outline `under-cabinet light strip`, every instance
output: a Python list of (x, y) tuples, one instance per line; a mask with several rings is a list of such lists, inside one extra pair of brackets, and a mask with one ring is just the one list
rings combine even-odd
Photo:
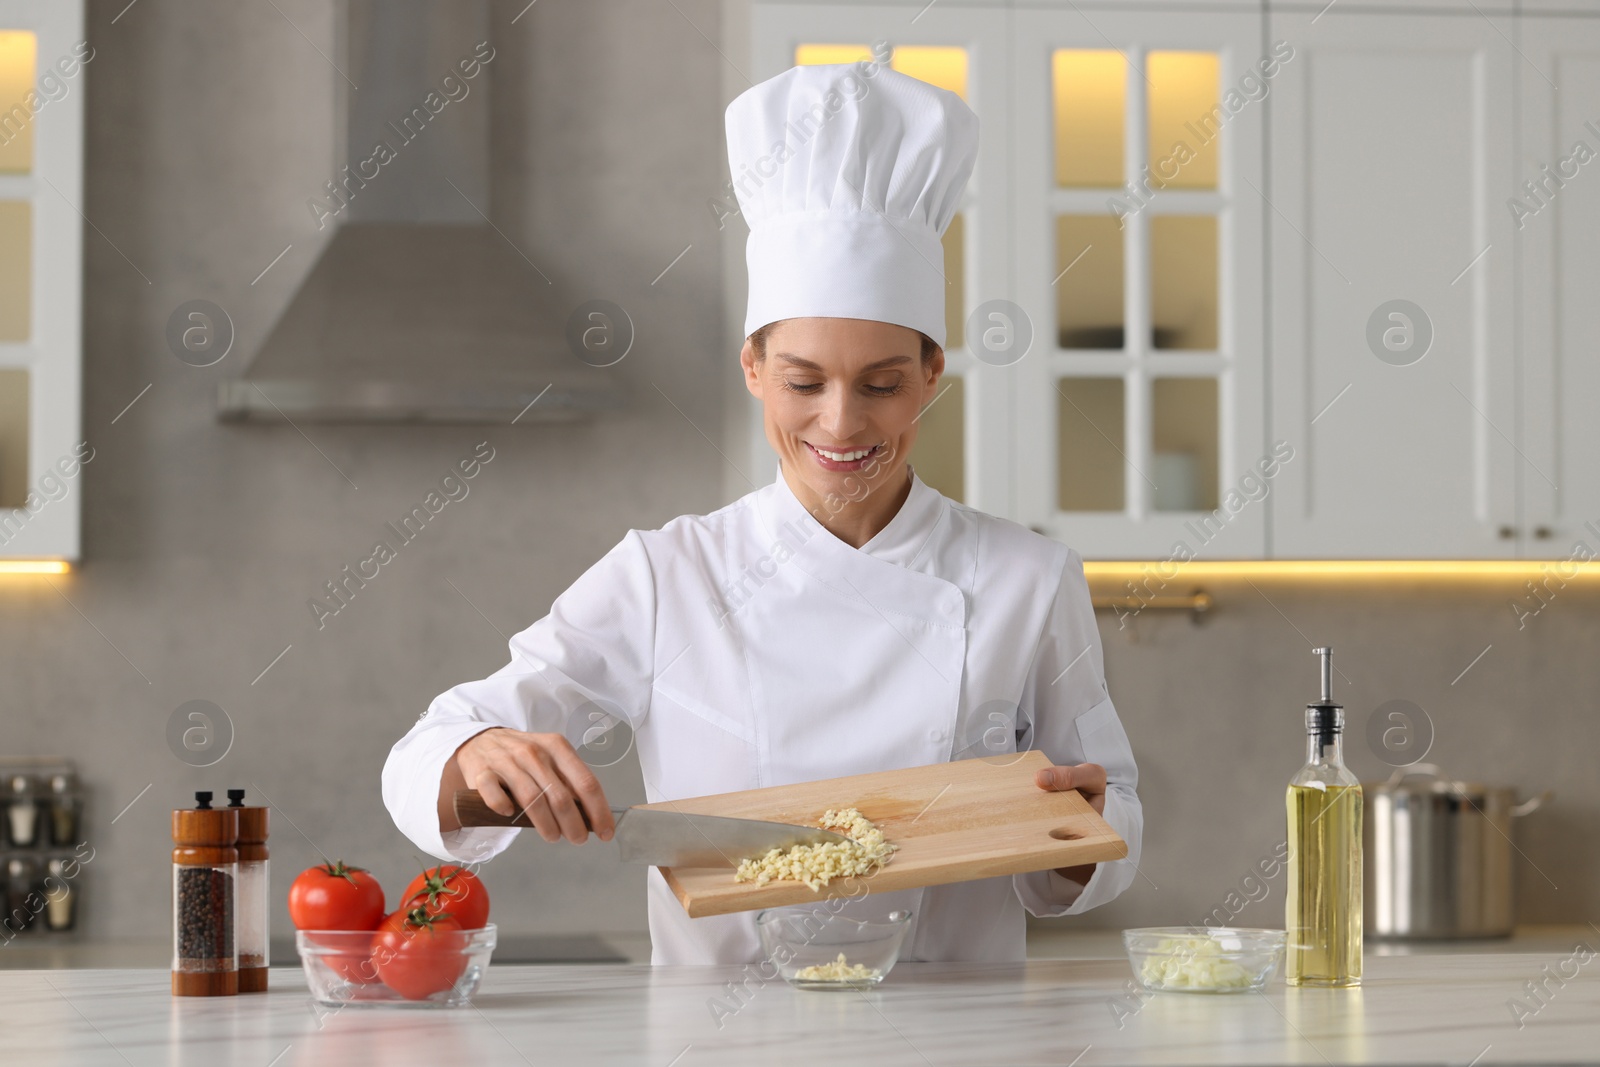
[(64, 574), (70, 571), (70, 564), (61, 560), (0, 560), (0, 575), (15, 574), (37, 575), (44, 574)]
[(1335, 577), (1356, 578), (1417, 577), (1452, 579), (1489, 578), (1540, 578), (1554, 576), (1562, 580), (1600, 573), (1600, 564), (1573, 559), (1549, 560), (1359, 560), (1181, 561), (1171, 560), (1125, 561), (1085, 561), (1085, 575), (1092, 580), (1140, 581), (1152, 579), (1168, 582), (1190, 579), (1311, 578)]

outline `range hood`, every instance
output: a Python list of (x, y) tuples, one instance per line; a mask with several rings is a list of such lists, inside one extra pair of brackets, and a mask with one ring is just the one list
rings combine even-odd
[[(616, 373), (581, 358), (567, 340), (573, 307), (563, 305), (528, 249), (520, 248), (490, 220), (490, 87), (496, 64), (485, 0), (344, 0), (338, 66), (354, 87), (339, 77), (344, 153), (339, 172), (307, 201), (308, 212), (324, 228), (337, 228), (242, 376), (219, 385), (219, 418), (225, 421), (436, 422), (528, 422), (577, 418), (622, 406), (624, 394)], [(613, 323), (624, 344), (632, 325)]]

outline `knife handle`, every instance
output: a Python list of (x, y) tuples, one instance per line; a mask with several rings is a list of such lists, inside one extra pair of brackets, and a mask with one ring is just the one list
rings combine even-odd
[[(471, 789), (456, 790), (453, 799), (453, 807), (459, 825), (463, 827), (520, 827), (531, 828), (533, 824), (524, 810), (512, 816), (507, 816), (493, 810), (483, 800), (479, 792)], [(615, 819), (619, 819), (629, 809), (612, 806), (611, 811)], [(579, 804), (579, 809), (586, 825), (592, 830), (587, 814)]]

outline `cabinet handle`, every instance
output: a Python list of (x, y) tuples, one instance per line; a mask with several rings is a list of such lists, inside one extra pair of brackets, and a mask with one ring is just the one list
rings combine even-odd
[(1499, 538), (1503, 540), (1509, 540), (1514, 538), (1515, 534), (1515, 529), (1511, 526), (1507, 525), (1503, 525), (1498, 528), (1497, 534)]
[(1548, 526), (1541, 525), (1534, 529), (1534, 536), (1539, 539), (1550, 539), (1554, 532), (1552, 528)]

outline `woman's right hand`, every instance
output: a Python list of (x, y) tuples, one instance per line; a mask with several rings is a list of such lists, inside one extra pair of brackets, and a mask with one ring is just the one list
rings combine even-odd
[(552, 842), (562, 838), (579, 845), (588, 839), (591, 825), (602, 840), (610, 840), (616, 827), (600, 782), (564, 736), (554, 733), (530, 733), (499, 726), (479, 733), (461, 745), (448, 761), (440, 784), (439, 811), (441, 832), (460, 828), (452, 809), (455, 789), (475, 788), (489, 808), (505, 816), (524, 811), (543, 840)]

